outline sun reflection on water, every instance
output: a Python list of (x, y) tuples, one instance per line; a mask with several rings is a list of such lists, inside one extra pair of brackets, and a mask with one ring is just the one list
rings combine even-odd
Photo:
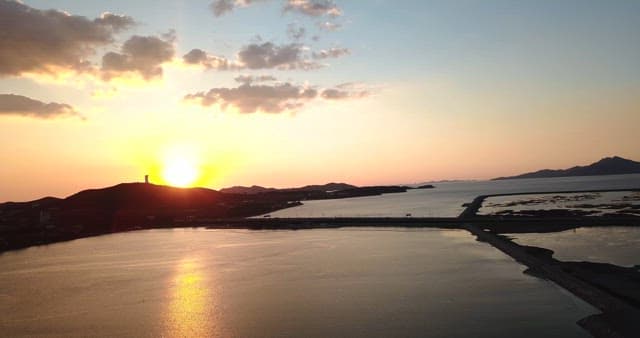
[(215, 307), (213, 301), (213, 293), (208, 284), (209, 282), (203, 272), (201, 264), (197, 259), (191, 258), (181, 260), (176, 268), (176, 272), (170, 283), (170, 301), (167, 313), (167, 327), (165, 337), (209, 337), (220, 336), (220, 332), (217, 332), (217, 316)]

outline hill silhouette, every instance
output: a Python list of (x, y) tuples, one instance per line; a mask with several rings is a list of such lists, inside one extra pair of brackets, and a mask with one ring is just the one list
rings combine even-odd
[(199, 208), (211, 206), (223, 201), (229, 200), (231, 196), (211, 189), (201, 188), (180, 188), (160, 185), (140, 183), (123, 183), (114, 186), (100, 189), (92, 189), (79, 192), (64, 199), (64, 206), (76, 208), (87, 207), (98, 207), (112, 209), (169, 208)]
[[(94, 235), (137, 229), (203, 225), (212, 220), (239, 218), (255, 216), (298, 205), (305, 200), (345, 198), (403, 192), (407, 191), (407, 187), (393, 186), (356, 187), (342, 183), (334, 183), (281, 190), (277, 189), (248, 194), (222, 192), (205, 188), (182, 188), (144, 183), (122, 183), (111, 187), (85, 190), (64, 198), (47, 197), (29, 202), (12, 202), (0, 203), (0, 251), (37, 244), (47, 243)], [(348, 188), (341, 190), (330, 190)]]
[(545, 169), (533, 172), (526, 173), (514, 176), (494, 178), (494, 180), (519, 179), (530, 178), (546, 178), (557, 177), (580, 176), (610, 175), (623, 174), (629, 174), (640, 173), (640, 162), (638, 162), (616, 156), (604, 158), (596, 162), (586, 166), (576, 166), (571, 168), (554, 170), (552, 169)]
[(268, 192), (281, 191), (317, 191), (328, 192), (345, 190), (350, 189), (357, 188), (356, 186), (344, 183), (332, 183), (334, 182), (321, 185), (307, 185), (302, 187), (292, 188), (286, 188), (282, 189), (270, 188), (254, 185), (249, 187), (243, 186), (236, 186), (222, 189), (219, 191), (225, 193), (246, 194), (255, 194)]
[(243, 194), (255, 194), (273, 191), (277, 191), (279, 189), (273, 188), (269, 188), (256, 185), (253, 185), (248, 187), (246, 186), (235, 186), (221, 189), (220, 192), (226, 193)]

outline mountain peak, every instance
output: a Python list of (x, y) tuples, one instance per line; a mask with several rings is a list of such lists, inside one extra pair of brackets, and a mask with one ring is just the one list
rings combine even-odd
[(624, 163), (628, 162), (639, 163), (634, 161), (617, 156), (614, 156), (610, 157), (605, 157), (593, 164), (604, 163), (613, 163), (615, 162)]

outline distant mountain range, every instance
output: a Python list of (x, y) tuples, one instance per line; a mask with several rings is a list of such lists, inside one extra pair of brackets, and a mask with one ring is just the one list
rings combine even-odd
[(607, 157), (589, 165), (585, 166), (576, 166), (571, 168), (554, 170), (552, 169), (546, 169), (514, 176), (494, 178), (494, 180), (516, 179), (533, 178), (567, 177), (572, 176), (586, 176), (605, 175), (628, 174), (640, 173), (640, 162), (638, 162), (616, 156), (612, 157)]
[(305, 191), (307, 192), (312, 191), (316, 191), (329, 192), (338, 191), (357, 188), (356, 186), (344, 183), (330, 183), (322, 185), (309, 185), (301, 187), (280, 189), (264, 187), (255, 185), (249, 187), (243, 186), (236, 186), (228, 188), (221, 189), (220, 192), (226, 193), (239, 194), (255, 194), (267, 192), (282, 191), (296, 191), (300, 192)]

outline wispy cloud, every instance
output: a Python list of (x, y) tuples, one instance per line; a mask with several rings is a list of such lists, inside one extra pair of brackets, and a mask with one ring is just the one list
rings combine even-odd
[(314, 59), (318, 59), (337, 58), (348, 55), (350, 54), (350, 50), (346, 48), (329, 48), (331, 49), (321, 50), (317, 52), (313, 52), (312, 55)]
[(257, 76), (251, 75), (240, 75), (238, 76), (233, 79), (237, 82), (245, 84), (260, 82), (269, 82), (278, 80), (273, 76), (269, 75), (261, 75)]
[(215, 16), (218, 17), (223, 15), (235, 9), (236, 5), (236, 1), (234, 0), (215, 0), (210, 4), (210, 8)]
[(333, 88), (324, 89), (321, 93), (320, 96), (325, 99), (330, 100), (337, 100), (352, 99), (363, 98), (372, 95), (372, 89), (363, 84), (359, 83), (350, 82), (337, 85)]
[(216, 17), (219, 17), (228, 13), (232, 11), (237, 8), (246, 7), (254, 3), (268, 1), (266, 0), (214, 0), (209, 6), (211, 10)]
[(306, 29), (303, 27), (301, 27), (294, 23), (291, 23), (287, 25), (287, 35), (291, 40), (295, 41), (299, 41), (303, 39), (306, 35)]
[(323, 16), (329, 16), (334, 17), (341, 16), (342, 12), (340, 8), (331, 0), (288, 0), (285, 5), (284, 8), (285, 11), (292, 11), (307, 15), (316, 17)]
[(335, 31), (341, 28), (342, 26), (341, 24), (336, 22), (330, 21), (322, 21), (317, 23), (317, 27), (322, 30), (329, 31)]
[[(331, 0), (283, 0), (283, 11), (288, 12), (294, 12), (305, 15), (316, 17), (325, 16), (336, 17), (342, 15), (342, 10)], [(247, 7), (255, 3), (269, 1), (267, 0), (214, 0), (209, 6), (215, 17), (220, 17), (238, 8)]]

